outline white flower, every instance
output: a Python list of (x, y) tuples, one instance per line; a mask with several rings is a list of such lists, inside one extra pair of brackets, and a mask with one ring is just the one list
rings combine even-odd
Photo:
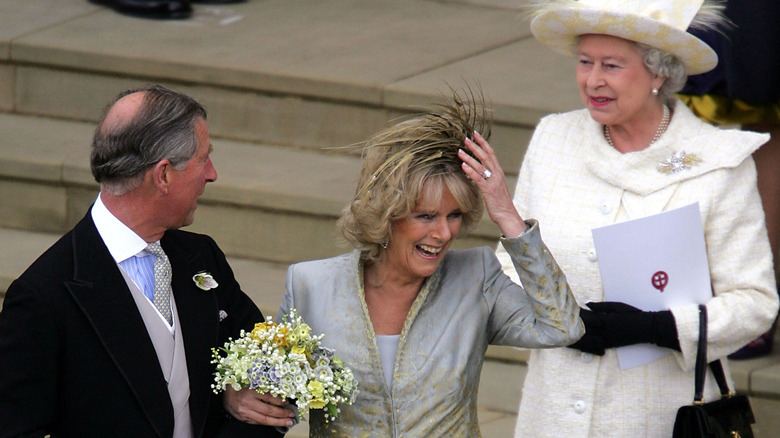
[(200, 272), (195, 274), (192, 278), (198, 288), (207, 291), (214, 288), (218, 287), (218, 284), (211, 275), (210, 273), (206, 272)]

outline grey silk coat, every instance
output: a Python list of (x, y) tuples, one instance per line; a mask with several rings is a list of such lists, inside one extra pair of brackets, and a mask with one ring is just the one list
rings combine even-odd
[(325, 423), (319, 411), (311, 410), (310, 427), (312, 437), (338, 436), (361, 437), (478, 437), (477, 396), (479, 379), (486, 350), (489, 344), (536, 348), (548, 348), (571, 344), (582, 336), (584, 328), (578, 316), (579, 310), (563, 274), (542, 241), (537, 223), (533, 222), (528, 231), (518, 238), (502, 240), (526, 288), (516, 285), (504, 274), (492, 250), (487, 247), (448, 252), (435, 274), (426, 280), (405, 321), (395, 359), (392, 389), (386, 386), (375, 336), (364, 299), (362, 264), (358, 251), (328, 259), (299, 263), (288, 268), (287, 287), (279, 315), (295, 308), (316, 334), (324, 334), (323, 345), (333, 349), (353, 371), (359, 383), (360, 392), (354, 405), (341, 407), (341, 414), (335, 422)]

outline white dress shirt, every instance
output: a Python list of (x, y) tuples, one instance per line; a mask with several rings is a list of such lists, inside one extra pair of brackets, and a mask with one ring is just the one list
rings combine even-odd
[[(91, 211), (92, 218), (99, 233), (108, 250), (118, 265), (142, 291), (149, 300), (149, 304), (156, 310), (161, 319), (165, 321), (170, 331), (174, 334), (174, 329), (160, 313), (153, 304), (154, 296), (154, 256), (144, 250), (148, 244), (144, 240), (112, 214), (102, 202), (99, 194)], [(175, 313), (172, 317), (176, 317)]]

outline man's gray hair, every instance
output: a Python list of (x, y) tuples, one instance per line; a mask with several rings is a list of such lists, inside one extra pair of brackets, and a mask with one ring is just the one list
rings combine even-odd
[[(176, 169), (182, 169), (197, 151), (198, 143), (195, 127), (197, 120), (206, 119), (206, 112), (202, 105), (190, 97), (159, 85), (148, 85), (143, 87), (122, 92), (106, 107), (95, 131), (90, 159), (90, 164), (93, 176), (98, 183), (112, 194), (121, 195), (139, 186), (147, 169), (167, 158)], [(106, 126), (106, 118), (113, 106), (124, 97), (138, 92), (143, 93), (143, 103), (133, 117), (110, 126)]]

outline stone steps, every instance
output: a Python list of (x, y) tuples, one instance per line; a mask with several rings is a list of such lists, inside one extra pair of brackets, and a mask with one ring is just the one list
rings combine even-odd
[[(9, 23), (5, 58), (0, 51), (0, 74), (11, 79), (0, 86), (0, 109), (17, 113), (94, 122), (106, 102), (119, 90), (152, 81), (172, 86), (199, 99), (209, 110), (211, 135), (217, 137), (256, 143), (316, 149), (339, 147), (364, 140), (396, 117), (437, 101), (450, 84), (459, 88), (466, 84), (482, 89), (495, 108), (496, 136), (507, 141), (497, 142), (510, 170), (515, 171), (530, 131), (538, 118), (560, 106), (575, 107), (578, 100), (567, 71), (557, 67), (570, 64), (566, 59), (550, 53), (530, 38), (528, 27), (514, 8), (482, 4), (491, 2), (361, 1), (310, 2), (306, 0), (250, 2), (218, 8), (197, 8), (195, 20), (183, 23), (135, 21), (79, 0), (63, 0), (61, 9), (51, 9), (45, 0), (26, 1), (30, 22)], [(535, 74), (510, 75), (496, 71), (491, 65), (521, 64), (530, 58), (541, 71)], [(452, 30), (467, 23), (473, 26), (489, 26), (490, 30), (459, 39)], [(561, 96), (551, 100), (539, 81), (567, 83)], [(18, 14), (16, 2), (2, 0), (0, 6)], [(395, 20), (407, 22), (400, 29), (380, 25)], [(294, 20), (273, 21), (270, 16), (298, 17)], [(515, 88), (527, 90), (523, 93), (508, 92)], [(398, 31), (409, 30), (409, 35), (398, 36)], [(222, 24), (226, 18), (236, 20), (228, 25)]]
[[(366, 139), (398, 117), (407, 115), (440, 100), (450, 85), (482, 91), (495, 109), (493, 142), (512, 183), (530, 133), (538, 118), (558, 107), (576, 107), (576, 92), (560, 93), (568, 98), (550, 99), (538, 82), (573, 85), (562, 67), (570, 62), (547, 51), (533, 40), (515, 5), (498, 0), (455, 2), (337, 0), (313, 3), (306, 0), (256, 1), (221, 7), (197, 7), (193, 20), (172, 22), (131, 19), (81, 0), (62, 0), (60, 8), (51, 8), (46, 0), (30, 0), (21, 5), (12, 0), (0, 0), (0, 17), (19, 17), (0, 26), (0, 80), (0, 121), (0, 191), (9, 201), (0, 204), (0, 227), (62, 233), (75, 223), (94, 199), (97, 189), (87, 169), (88, 146), (94, 124), (105, 104), (120, 90), (157, 81), (200, 99), (209, 111), (209, 128), (216, 147), (214, 161), (221, 178), (205, 191), (193, 230), (213, 235), (229, 255), (281, 262), (325, 257), (344, 251), (336, 245), (334, 222), (353, 192), (359, 166), (358, 158), (343, 147)], [(495, 245), (498, 230), (486, 219), (473, 234), (455, 246)], [(534, 59), (539, 73), (506, 76), (510, 70), (493, 68), (508, 63), (521, 65), (525, 59)], [(452, 31), (467, 24), (491, 29), (462, 39)]]

